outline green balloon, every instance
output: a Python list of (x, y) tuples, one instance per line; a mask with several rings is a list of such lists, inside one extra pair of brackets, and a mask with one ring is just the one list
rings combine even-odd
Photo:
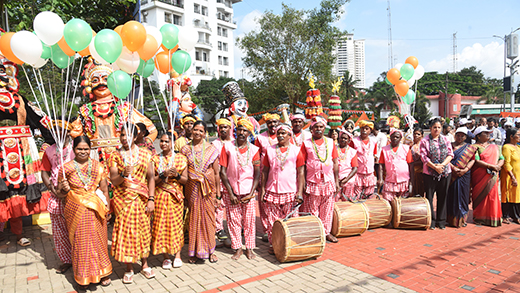
[(385, 77), (385, 81), (388, 85), (392, 85), (392, 83), (388, 80), (389, 79)]
[(401, 68), (400, 70), (401, 76), (403, 79), (408, 80), (413, 77), (414, 73), (414, 69), (412, 65), (410, 64), (404, 64)]
[(64, 53), (62, 49), (60, 48), (58, 44), (56, 44), (51, 47), (51, 59), (55, 65), (61, 69), (65, 69), (66, 68), (73, 62), (74, 58), (73, 56), (70, 57)]
[(171, 63), (172, 67), (177, 73), (182, 74), (187, 71), (190, 67), (192, 62), (191, 57), (186, 51), (179, 50), (172, 54)]
[(123, 44), (121, 37), (114, 31), (110, 29), (103, 29), (96, 35), (94, 43), (95, 48), (97, 52), (106, 62), (110, 63), (114, 63), (118, 59), (122, 52)]
[(406, 95), (402, 97), (403, 102), (404, 102), (409, 105), (413, 103), (415, 99), (415, 92), (413, 90), (409, 89)]
[(178, 27), (172, 24), (164, 24), (160, 29), (160, 31), (162, 35), (162, 44), (169, 50), (174, 48), (178, 43), (178, 37), (179, 31)]
[(42, 42), (42, 46), (43, 50), (41, 56), (39, 56), (43, 59), (47, 59), (51, 58), (51, 47), (48, 46)]
[(125, 72), (121, 70), (118, 70), (111, 73), (108, 77), (107, 84), (108, 88), (113, 95), (121, 99), (123, 99), (127, 97), (131, 91), (132, 87), (132, 80), (130, 76)]
[(139, 66), (136, 72), (145, 78), (149, 77), (153, 72), (155, 68), (154, 60), (152, 59), (145, 61), (142, 59), (141, 58)]
[(78, 52), (86, 48), (90, 43), (93, 37), (92, 30), (89, 24), (83, 20), (75, 18), (69, 21), (64, 27), (63, 34), (66, 42), (70, 48), (76, 52)]

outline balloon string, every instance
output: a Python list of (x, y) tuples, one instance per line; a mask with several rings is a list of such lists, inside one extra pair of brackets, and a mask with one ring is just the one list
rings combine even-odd
[(155, 97), (152, 86), (150, 80), (149, 76), (147, 79), (149, 85), (150, 91), (151, 91), (155, 106), (158, 113), (159, 117), (162, 127), (163, 131), (166, 132), (167, 132), (165, 125), (163, 121), (161, 113), (159, 109), (158, 104)]

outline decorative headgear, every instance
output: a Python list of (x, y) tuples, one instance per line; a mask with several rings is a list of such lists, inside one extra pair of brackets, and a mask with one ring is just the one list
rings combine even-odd
[(72, 125), (68, 122), (64, 120), (60, 120), (58, 119), (56, 120), (50, 120), (48, 123), (47, 127), (48, 129), (54, 127), (56, 127), (56, 125), (61, 128), (63, 129), (70, 130), (68, 131), (72, 130)]
[(96, 76), (110, 75), (114, 71), (110, 66), (104, 65), (97, 63), (92, 57), (88, 57), (89, 62), (85, 65), (83, 73), (82, 72), (83, 79), (80, 86), (84, 87), (83, 92), (84, 96), (89, 97), (90, 101), (94, 99), (94, 95), (92, 93), (92, 78)]
[(396, 116), (389, 116), (387, 119), (387, 125), (394, 128), (399, 128), (400, 123), (400, 119)]
[(231, 81), (227, 83), (222, 87), (222, 91), (225, 95), (229, 105), (240, 99), (245, 99), (247, 100), (240, 87), (238, 83), (234, 81)]
[(321, 116), (316, 116), (312, 118), (311, 123), (311, 129), (315, 124), (319, 123), (321, 123), (325, 126), (327, 125), (327, 121)]
[(189, 116), (188, 115), (184, 117), (180, 120), (181, 126), (182, 127), (183, 127), (185, 123), (189, 121), (195, 122), (198, 120), (194, 118), (195, 117)]
[(329, 99), (329, 103), (328, 122), (331, 129), (335, 129), (341, 127), (342, 112), (341, 109), (341, 102), (340, 97), (336, 95), (339, 91), (341, 84), (343, 80), (343, 77), (338, 77), (338, 80), (332, 84), (333, 88), (332, 89), (333, 95), (331, 95)]
[(216, 121), (217, 127), (220, 127), (222, 125), (227, 125), (231, 127), (232, 125), (231, 121), (229, 119), (225, 118), (221, 118), (217, 120)]
[(9, 81), (7, 85), (5, 85), (6, 88), (12, 92), (18, 92), (20, 86), (19, 82), (17, 78), (18, 72), (18, 67), (15, 63), (8, 60), (8, 59), (4, 58), (0, 56), (0, 62), (2, 66), (3, 66), (5, 70), (5, 74), (0, 74), (2, 76), (8, 79)]
[(353, 135), (344, 128), (342, 127), (340, 127), (339, 129), (338, 127), (339, 133), (340, 138), (342, 134), (347, 134), (351, 140), (352, 138), (353, 140)]
[(402, 131), (396, 128), (391, 128), (390, 131), (389, 135), (392, 136), (392, 134), (394, 134), (396, 132), (400, 133), (402, 138), (403, 136), (403, 135)]
[(237, 128), (238, 126), (242, 126), (244, 127), (250, 132), (253, 137), (254, 135), (254, 126), (251, 121), (247, 118), (240, 117), (237, 121)]
[(266, 113), (262, 116), (264, 120), (265, 121), (267, 121), (265, 122), (272, 120), (280, 120), (280, 116), (277, 114)]
[(290, 120), (292, 121), (293, 120), (298, 119), (305, 120), (305, 116), (303, 114), (299, 113), (295, 114), (291, 114)]
[(289, 135), (293, 135), (292, 127), (289, 125), (284, 123), (280, 123), (275, 129), (275, 132), (278, 132), (278, 130), (283, 129), (287, 131)]
[(370, 121), (365, 120), (361, 120), (363, 121), (358, 122), (358, 126), (361, 128), (367, 127), (367, 126), (373, 130), (374, 128), (374, 123)]
[(311, 73), (313, 72), (309, 72), (309, 77), (308, 75), (310, 89), (308, 90), (306, 94), (307, 98), (306, 99), (307, 107), (305, 110), (305, 116), (310, 119), (323, 113), (322, 105), (321, 100), (320, 93), (319, 89), (315, 89), (315, 79), (316, 77)]

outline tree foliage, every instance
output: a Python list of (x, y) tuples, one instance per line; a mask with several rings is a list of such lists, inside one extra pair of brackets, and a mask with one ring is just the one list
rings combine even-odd
[(234, 79), (221, 76), (219, 79), (214, 78), (210, 80), (201, 80), (197, 87), (193, 92), (192, 100), (207, 113), (211, 115), (210, 121), (214, 121), (217, 114), (222, 111), (228, 107), (227, 103), (226, 98), (221, 89), (227, 82), (234, 81)]

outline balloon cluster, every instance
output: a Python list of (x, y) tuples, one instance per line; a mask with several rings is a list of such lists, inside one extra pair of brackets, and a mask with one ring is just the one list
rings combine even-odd
[(408, 106), (413, 103), (415, 99), (415, 92), (411, 88), (417, 80), (423, 77), (424, 73), (424, 69), (419, 63), (417, 57), (411, 56), (406, 59), (405, 64), (398, 64), (393, 68), (388, 71), (385, 80), (389, 85), (393, 85), (395, 91)]
[[(23, 30), (15, 33), (11, 32), (3, 34), (0, 38), (0, 50), (6, 58), (18, 64), (26, 63), (37, 69), (45, 65), (49, 59), (59, 68), (65, 69), (72, 63), (76, 54), (84, 57), (90, 55), (98, 62), (102, 64), (110, 64), (114, 68), (113, 77), (109, 77), (118, 88), (109, 89), (114, 93), (118, 92), (121, 97), (131, 86), (131, 79), (128, 74), (137, 73), (144, 77), (150, 76), (156, 67), (161, 73), (169, 73), (173, 68), (179, 75), (185, 72), (190, 68), (192, 61), (188, 52), (194, 49), (198, 34), (193, 28), (179, 27), (172, 24), (165, 24), (159, 29), (153, 26), (144, 25), (136, 21), (130, 21), (113, 29), (103, 29), (96, 34), (88, 23), (83, 20), (75, 18), (65, 23), (56, 13), (45, 11), (38, 14), (33, 21), (34, 33)], [(125, 89), (119, 87), (124, 85)]]

